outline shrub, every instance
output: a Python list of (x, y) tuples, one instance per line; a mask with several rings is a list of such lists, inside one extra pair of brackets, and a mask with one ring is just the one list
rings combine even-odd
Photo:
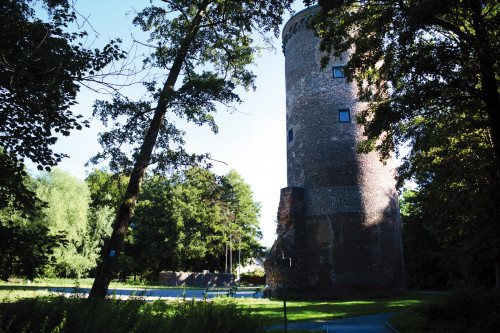
[(244, 274), (246, 275), (241, 275), (240, 278), (242, 283), (247, 284), (261, 285), (265, 284), (266, 280), (265, 276), (256, 275), (252, 275)]
[(131, 300), (123, 301), (115, 299), (94, 301), (78, 298), (68, 299), (61, 297), (48, 300), (40, 299), (28, 299), (13, 303), (0, 304), (0, 332), (152, 332), (263, 332), (262, 320), (257, 315), (248, 313), (237, 307), (233, 301), (204, 302), (188, 301), (169, 302), (157, 301), (150, 303), (140, 300)]
[(440, 332), (444, 333), (449, 332), (457, 333), (464, 332), (479, 332), (483, 333), (490, 332), (497, 332), (500, 325), (500, 293), (497, 291), (470, 289), (453, 290), (443, 302), (420, 305), (395, 316), (391, 321), (396, 327), (407, 332)]

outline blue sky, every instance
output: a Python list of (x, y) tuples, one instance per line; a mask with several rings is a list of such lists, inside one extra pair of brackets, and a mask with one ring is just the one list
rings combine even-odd
[[(238, 106), (238, 112), (229, 113), (222, 109), (214, 116), (219, 127), (219, 132), (216, 136), (206, 127), (199, 127), (192, 125), (185, 126), (188, 151), (199, 153), (209, 152), (213, 158), (227, 164), (214, 163), (214, 173), (223, 174), (234, 168), (252, 188), (255, 201), (262, 203), (261, 229), (264, 235), (262, 245), (271, 246), (275, 238), (275, 223), (281, 188), (286, 187), (286, 147), (284, 59), (281, 49), (281, 40), (275, 40), (275, 52), (263, 52), (254, 71), (257, 76), (256, 91), (242, 92), (240, 96), (244, 102)], [(131, 34), (140, 40), (145, 38), (132, 24), (134, 12), (148, 5), (150, 1), (124, 0), (81, 0), (76, 3), (76, 8), (82, 16), (87, 18), (91, 26), (87, 23), (85, 27), (89, 34), (87, 44), (97, 48), (112, 38), (122, 38), (125, 49), (131, 45)], [(98, 121), (92, 121), (91, 128), (72, 132), (71, 136), (61, 138), (53, 149), (70, 156), (58, 166), (83, 180), (90, 169), (83, 166), (100, 148), (97, 140), (99, 131), (104, 129)], [(109, 99), (108, 95), (100, 95), (83, 88), (78, 97), (78, 105), (74, 105), (73, 112), (91, 118), (93, 101), (97, 99)], [(121, 90), (125, 95), (139, 97), (140, 86), (134, 86)], [(293, 10), (298, 11), (304, 8), (302, 1), (297, 1)], [(285, 22), (290, 17), (286, 15)]]

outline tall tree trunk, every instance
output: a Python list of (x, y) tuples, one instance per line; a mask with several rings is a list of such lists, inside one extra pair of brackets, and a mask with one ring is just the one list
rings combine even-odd
[(500, 290), (500, 263), (498, 258), (495, 258), (494, 264), (495, 272), (495, 289)]
[(133, 169), (126, 192), (124, 201), (120, 207), (115, 221), (112, 235), (108, 242), (103, 253), (102, 262), (97, 271), (95, 280), (88, 299), (105, 298), (109, 285), (114, 273), (119, 254), (122, 249), (126, 233), (133, 215), (144, 176), (147, 168), (150, 162), (151, 156), (171, 98), (174, 88), (190, 46), (199, 30), (203, 17), (210, 1), (206, 0), (200, 6), (198, 12), (191, 22), (190, 30), (183, 41), (175, 58), (166, 81), (163, 88), (151, 123), (140, 150), (140, 152)]
[(482, 13), (481, 5), (479, 1), (474, 0), (470, 2), (472, 13), (474, 29), (476, 33), (476, 50), (478, 54), (478, 59), (480, 67), (481, 89), (482, 98), (484, 102), (488, 116), (490, 130), (490, 134), (494, 150), (496, 166), (496, 176), (500, 178), (500, 96), (498, 90), (498, 83), (496, 77), (492, 48)]
[[(500, 178), (500, 97), (498, 84), (495, 69), (495, 61), (492, 56), (493, 52), (488, 33), (485, 24), (481, 5), (479, 1), (473, 0), (469, 2), (471, 7), (473, 20), (473, 26), (476, 33), (477, 42), (476, 49), (480, 67), (481, 89), (482, 98), (485, 104), (488, 117), (490, 135), (494, 151), (496, 167), (496, 172), (493, 178), (493, 182), (498, 182)], [(495, 255), (494, 261), (495, 277), (495, 288), (500, 290), (500, 269), (499, 258)], [(498, 224), (500, 223), (498, 219), (498, 198), (494, 204), (493, 216)]]
[(232, 274), (233, 264), (232, 253), (233, 255), (232, 248), (232, 236), (230, 236), (229, 249), (230, 258), (229, 273)]

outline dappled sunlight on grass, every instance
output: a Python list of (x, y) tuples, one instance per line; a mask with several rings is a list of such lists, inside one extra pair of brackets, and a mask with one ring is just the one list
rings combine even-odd
[[(289, 322), (320, 321), (384, 313), (398, 312), (407, 307), (425, 302), (431, 301), (441, 296), (417, 293), (408, 293), (407, 295), (400, 297), (342, 301), (287, 301), (287, 317)], [(246, 299), (237, 301), (238, 305), (249, 310), (260, 314), (267, 318), (268, 325), (278, 324), (282, 322), (283, 314), (283, 301), (274, 299), (260, 299), (254, 300)]]
[(20, 286), (0, 286), (0, 302), (14, 302), (24, 298), (48, 297), (55, 297), (55, 294), (50, 292), (46, 289), (27, 289)]
[[(351, 300), (337, 300), (327, 301), (323, 300), (319, 301), (310, 300), (298, 301), (287, 301), (287, 315), (289, 322), (323, 321), (351, 317), (396, 312), (400, 312), (406, 308), (419, 304), (433, 302), (444, 297), (446, 295), (438, 294), (430, 294), (410, 292), (405, 295), (398, 297)], [(283, 320), (283, 301), (278, 299), (263, 299), (241, 298), (233, 300), (238, 306), (251, 312), (261, 315), (265, 320), (267, 325), (281, 324)], [(49, 292), (46, 287), (41, 286), (41, 283), (34, 283), (29, 285), (23, 284), (0, 284), (0, 301), (7, 302), (13, 302), (23, 298), (46, 297), (53, 297), (56, 293)], [(229, 299), (213, 299), (209, 302), (225, 302)], [(75, 281), (71, 284), (67, 286), (71, 288), (75, 286)], [(62, 281), (59, 279), (51, 283)]]

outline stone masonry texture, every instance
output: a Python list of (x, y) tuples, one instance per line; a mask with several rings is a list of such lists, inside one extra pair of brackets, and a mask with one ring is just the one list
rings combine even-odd
[[(285, 283), (287, 289), (333, 296), (349, 296), (398, 293), (404, 290), (404, 272), (398, 199), (395, 184), (395, 166), (393, 160), (383, 164), (376, 153), (358, 154), (354, 150), (363, 137), (363, 128), (355, 123), (355, 116), (367, 105), (358, 100), (356, 84), (334, 76), (332, 67), (342, 67), (350, 53), (345, 53), (340, 60), (333, 57), (325, 70), (320, 70), (320, 60), (324, 54), (319, 51), (320, 40), (307, 26), (309, 18), (319, 7), (314, 6), (297, 14), (288, 21), (283, 32), (283, 49), (285, 56), (286, 94), (287, 176), (288, 188), (282, 189), (278, 215), (277, 239), (265, 264), (267, 284), (276, 291), (282, 287), (281, 268), (277, 267), (277, 259), (283, 256), (292, 258), (292, 267), (285, 270)], [(350, 122), (339, 121), (339, 110), (349, 112)]]

